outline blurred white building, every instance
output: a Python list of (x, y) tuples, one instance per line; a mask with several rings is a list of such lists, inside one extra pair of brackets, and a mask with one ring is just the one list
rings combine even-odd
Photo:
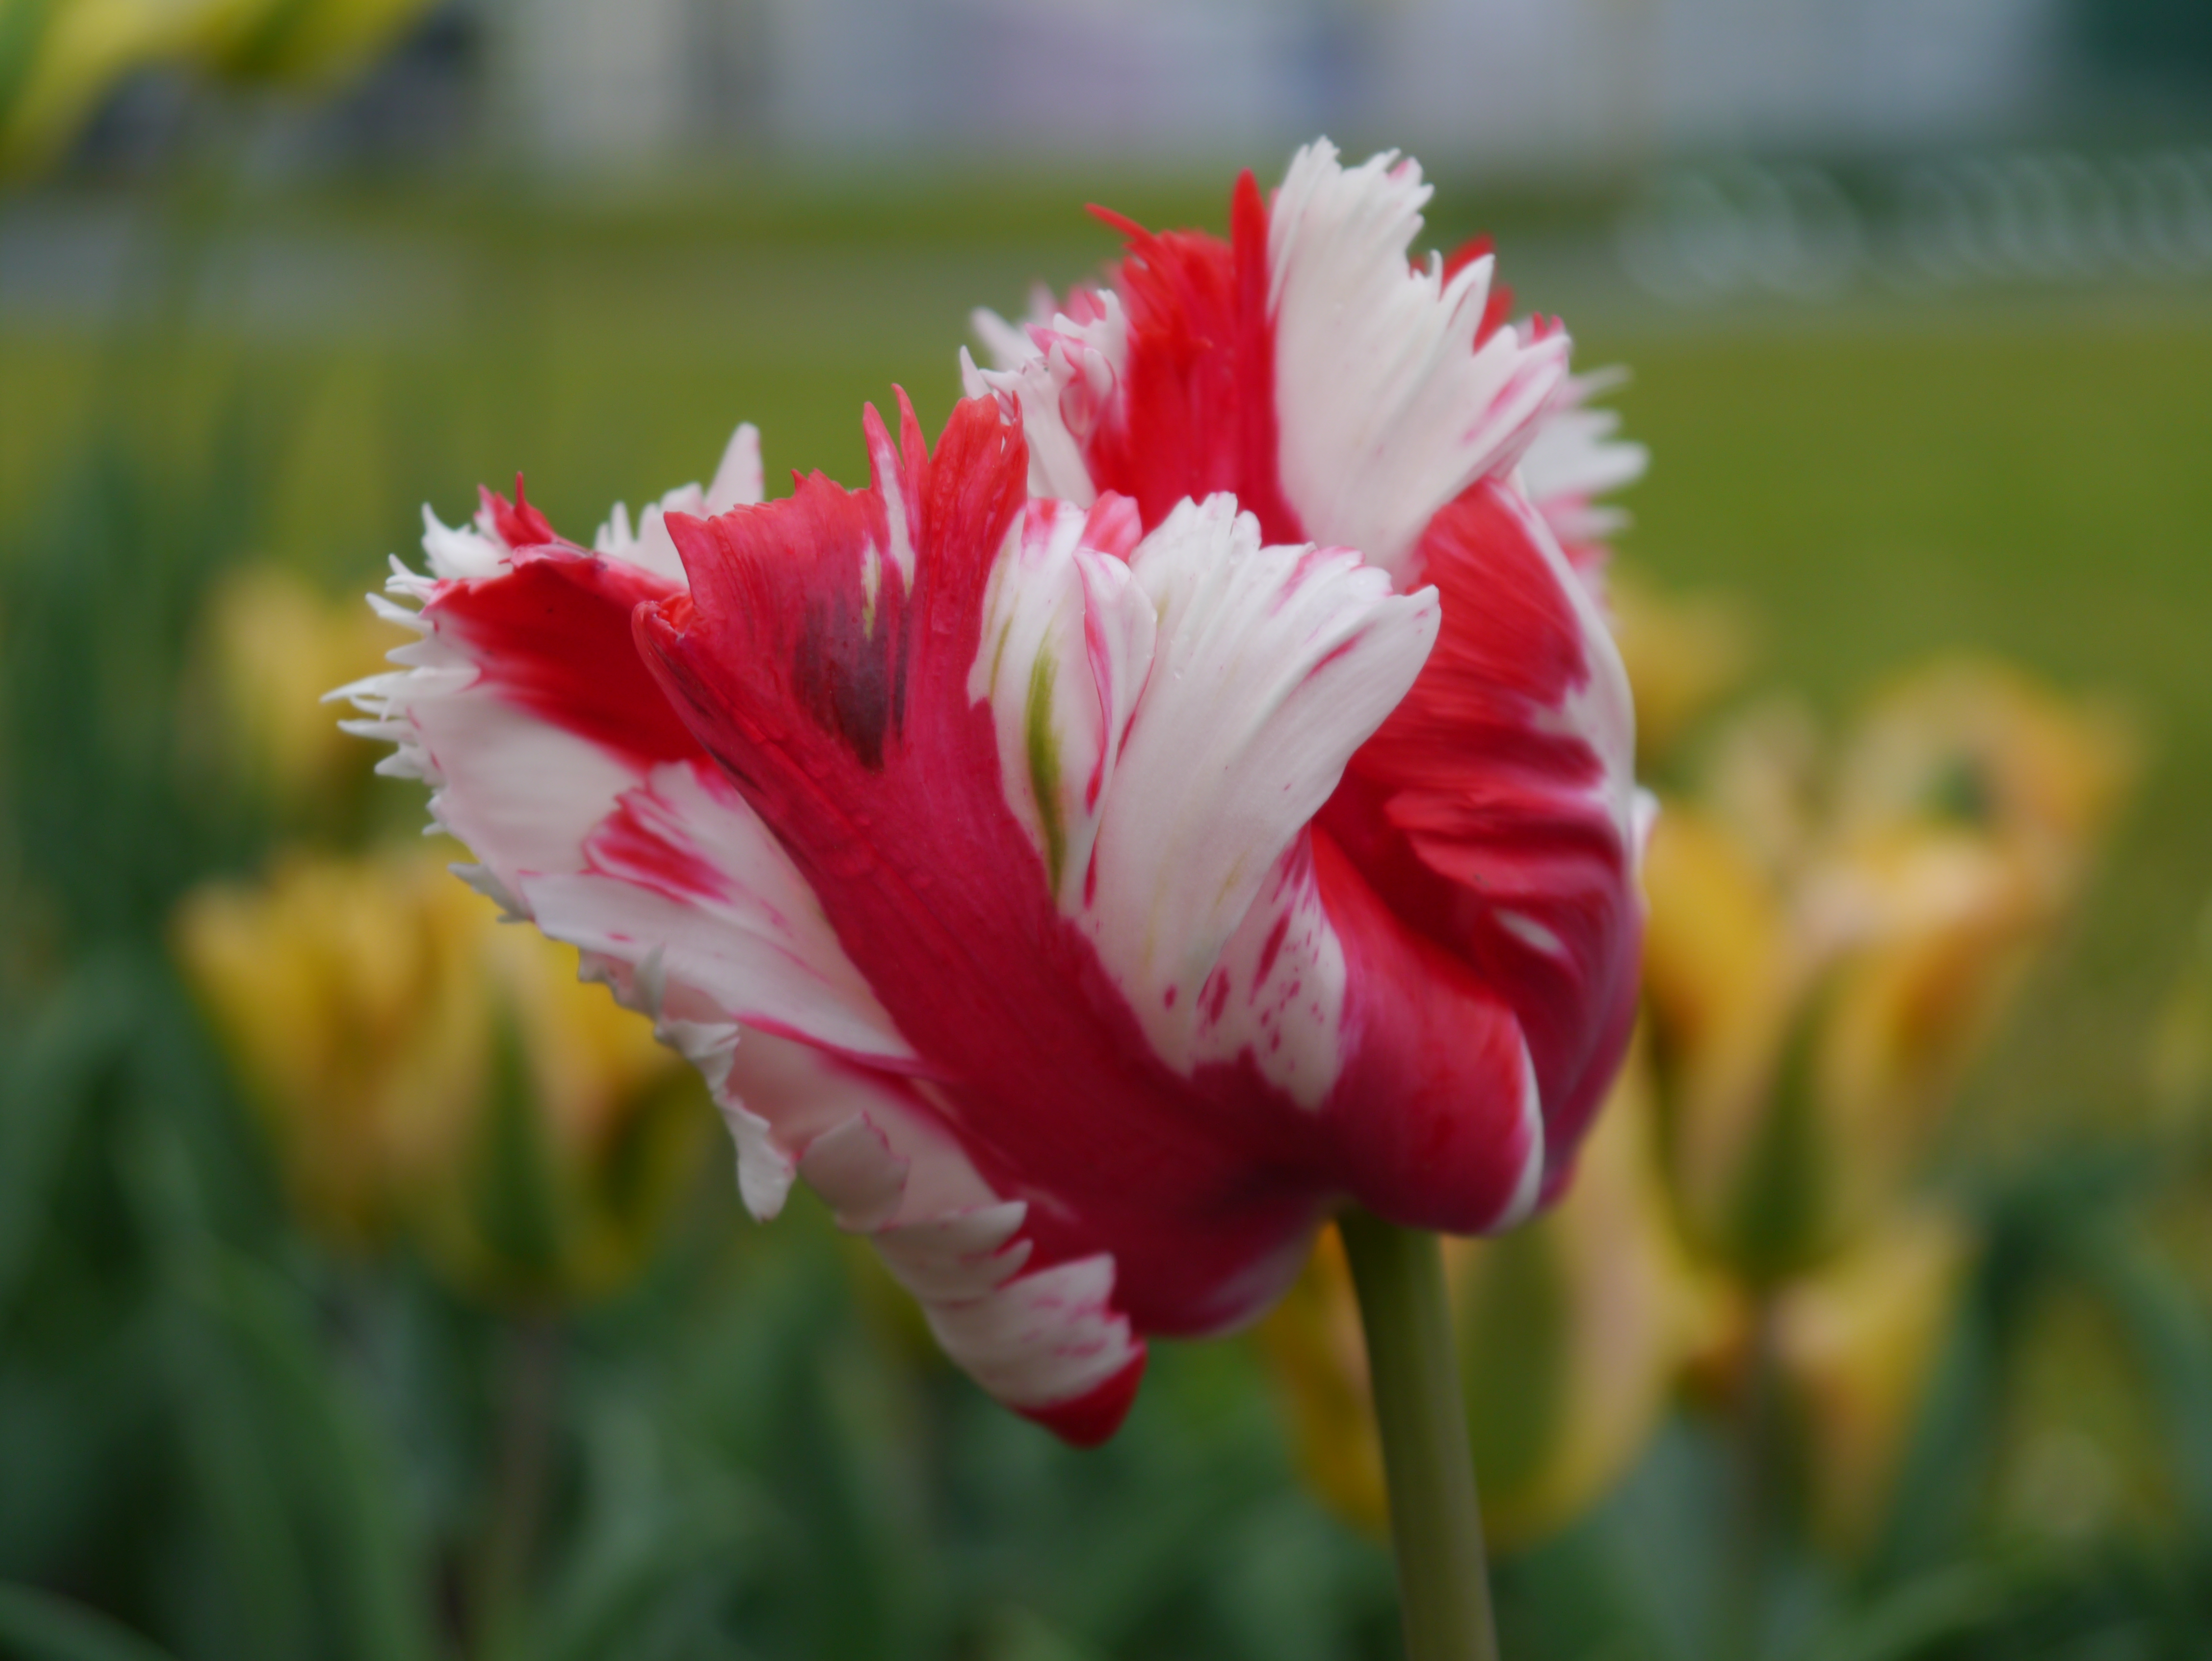
[(2018, 119), (2049, 91), (2064, 59), (2063, 0), (490, 0), (502, 129), (527, 153), (564, 166), (647, 164), (741, 137), (793, 157), (883, 158), (944, 149), (1061, 157), (1099, 150), (1153, 155), (1248, 150), (1323, 130), (1472, 167), (1589, 163), (1690, 147), (1856, 147), (1967, 138)]

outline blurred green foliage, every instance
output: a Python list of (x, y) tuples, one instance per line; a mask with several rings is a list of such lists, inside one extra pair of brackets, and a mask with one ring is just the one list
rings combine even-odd
[[(1298, 1491), (1258, 1361), (1243, 1346), (1163, 1347), (1129, 1427), (1102, 1452), (1073, 1454), (945, 1372), (816, 1208), (757, 1230), (713, 1161), (641, 1281), (594, 1306), (521, 1317), (464, 1302), (403, 1253), (368, 1262), (330, 1253), (287, 1214), (270, 1156), (178, 980), (162, 936), (177, 897), (204, 878), (258, 870), (278, 830), (272, 805), (210, 783), (188, 683), (194, 630), (216, 574), (247, 558), (282, 558), (335, 593), (375, 583), (384, 552), (411, 550), (425, 499), (450, 523), (514, 473), (569, 535), (708, 468), (735, 421), (759, 421), (770, 465), (860, 473), (860, 403), (905, 383), (931, 426), (950, 409), (968, 305), (1018, 309), (1028, 279), (1066, 283), (1112, 251), (1068, 186), (1000, 197), (912, 184), (823, 194), (754, 191), (714, 204), (506, 201), (463, 190), (174, 208), (130, 198), (59, 204), (121, 216), (142, 246), (112, 304), (0, 318), (0, 1653), (38, 1658), (818, 1657), (1388, 1657), (1396, 1644), (1389, 1560)], [(2212, 301), (2166, 295), (1865, 301), (1822, 313), (1658, 319), (1620, 305), (1582, 319), (1580, 361), (1634, 365), (1623, 410), (1657, 458), (1627, 551), (1667, 581), (1738, 591), (1765, 619), (1770, 670), (1829, 706), (1936, 645), (1978, 646), (2131, 700), (2153, 745), (2146, 786), (2081, 928), (1977, 1082), (1949, 1165), (1990, 1232), (1879, 1549), (1838, 1565), (1796, 1539), (1735, 1540), (1730, 1452), (1687, 1421), (1583, 1524), (1499, 1571), (1508, 1653), (1539, 1657), (2185, 1657), (2212, 1636), (2212, 1292), (2161, 1219), (2203, 1206), (2206, 1139), (2146, 1111), (2142, 1057), (2212, 873), (2212, 680), (2203, 672), (2212, 595), (2203, 386), (2212, 382)], [(1157, 223), (1217, 216), (1158, 185), (1104, 197)], [(411, 823), (417, 790), (376, 791), (356, 837)], [(2109, 1376), (2109, 1423), (2054, 1409), (2092, 1400), (2088, 1363)]]

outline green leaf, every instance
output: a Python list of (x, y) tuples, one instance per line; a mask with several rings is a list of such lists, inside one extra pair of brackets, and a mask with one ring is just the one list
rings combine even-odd
[(18, 1584), (0, 1582), (0, 1651), (15, 1661), (173, 1661), (167, 1652), (112, 1619), (65, 1598)]
[(2006, 1586), (1994, 1573), (1981, 1566), (1969, 1566), (1910, 1581), (1875, 1602), (1869, 1608), (1834, 1631), (1812, 1650), (1808, 1661), (1904, 1661), (1984, 1625), (2002, 1612), (2008, 1601)]
[(318, 1630), (344, 1634), (340, 1652), (368, 1661), (422, 1661), (434, 1647), (415, 1593), (419, 1580), (389, 1483), (396, 1466), (317, 1342), (313, 1310), (298, 1287), (209, 1232), (198, 1176), (177, 1125), (151, 1115), (139, 1121), (124, 1149), (126, 1172), (143, 1223), (161, 1251), (177, 1301), (170, 1306), (171, 1348), (179, 1378), (184, 1451), (234, 1584), (229, 1589), (260, 1652), (279, 1661), (309, 1653)]
[(294, 1505), (311, 1516), (335, 1561), (337, 1587), (347, 1607), (338, 1626), (350, 1635), (350, 1652), (366, 1661), (419, 1661), (431, 1653), (431, 1641), (414, 1595), (414, 1567), (386, 1475), (394, 1466), (338, 1375), (319, 1350), (297, 1292), (276, 1274), (243, 1254), (212, 1244), (193, 1288), (203, 1306), (231, 1341), (281, 1414), (292, 1453), (289, 1475)]
[(2166, 1416), (2177, 1489), (2199, 1538), (2212, 1542), (2212, 1321), (2181, 1277), (2154, 1251), (2131, 1219), (2106, 1223), (2093, 1222), (2070, 1232), (2068, 1254), (2071, 1265), (2098, 1291), (2131, 1337), (2137, 1358)]
[(9, 1307), (46, 1220), (48, 1189), (55, 1178), (77, 1118), (99, 1074), (117, 1062), (131, 1037), (140, 1003), (139, 983), (126, 958), (111, 953), (90, 959), (50, 995), (15, 1045), (0, 1075), (0, 1311)]

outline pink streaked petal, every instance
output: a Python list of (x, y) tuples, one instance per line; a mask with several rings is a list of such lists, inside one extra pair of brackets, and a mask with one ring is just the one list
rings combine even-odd
[(939, 1342), (985, 1388), (1006, 1403), (1052, 1422), (1054, 1408), (1062, 1420), (1073, 1420), (1073, 1404), (1085, 1403), (1084, 1420), (1097, 1415), (1093, 1393), (1143, 1364), (1144, 1347), (1114, 1304), (1115, 1266), (1112, 1257), (1099, 1254), (1020, 1275), (985, 1298), (963, 1303), (925, 1305), (925, 1312)]
[[(471, 879), (549, 934), (584, 947), (587, 971), (656, 1019), (661, 1037), (700, 1067), (731, 1120), (747, 1204), (766, 1215), (780, 1207), (799, 1155), (729, 1089), (740, 1019), (806, 1037), (876, 1065), (911, 1066), (914, 1056), (842, 953), (812, 897), (772, 838), (669, 710), (637, 651), (630, 613), (640, 604), (679, 597), (682, 587), (617, 555), (591, 554), (557, 541), (502, 553), (492, 575), (435, 583), (400, 574), (393, 588), (424, 603), (421, 614), (399, 613), (422, 637), (394, 656), (403, 669), (355, 689), (374, 733), (401, 745), (392, 762), (432, 782), (434, 815), (483, 861)], [(743, 1073), (757, 1070), (779, 1042), (759, 1034), (748, 1044)], [(489, 523), (539, 535), (550, 526), (486, 509)], [(749, 443), (743, 431), (731, 448), (741, 473)]]
[[(1034, 1242), (1021, 1236), (1029, 1206), (1004, 1197), (987, 1183), (926, 1098), (907, 1081), (763, 1034), (746, 1032), (736, 1043), (722, 1090), (726, 1113), (767, 1129), (775, 1147), (830, 1208), (841, 1228), (869, 1238), (891, 1274), (914, 1295), (949, 1356), (1006, 1403), (1080, 1444), (1105, 1439), (1127, 1410), (1143, 1364), (1144, 1347), (1111, 1304), (1113, 1260), (1103, 1255), (1026, 1273)], [(1118, 1396), (1103, 1386), (1122, 1380)]]
[(1570, 376), (1561, 385), (1520, 463), (1520, 487), (1541, 515), (1579, 575), (1603, 563), (1603, 543), (1626, 526), (1627, 514), (1597, 500), (1638, 480), (1647, 468), (1648, 453), (1644, 446), (1619, 439), (1619, 412), (1592, 405), (1590, 399), (1622, 382), (1626, 374), (1617, 370)]
[(579, 869), (583, 841), (622, 794), (661, 760), (703, 754), (665, 705), (627, 636), (630, 608), (673, 592), (647, 572), (558, 545), (507, 555), (493, 575), (438, 581), (395, 575), (392, 591), (423, 603), (410, 622), (422, 637), (392, 654), (399, 668), (346, 691), (370, 719), (354, 729), (399, 745), (384, 769), (423, 777), (433, 785), (432, 812), (440, 824), (468, 844), (510, 904), (522, 873)]
[(1106, 498), (1088, 514), (1070, 503), (1031, 501), (994, 568), (984, 602), (983, 643), (969, 675), (968, 697), (994, 711), (1006, 801), (1030, 834), (1063, 911), (1078, 910), (1092, 869), (1091, 858), (1120, 745), (1152, 666), (1158, 617), (1123, 559), (1086, 545), (1095, 530), (1117, 541), (1131, 528), (1110, 505), (1127, 499)]
[(1279, 486), (1274, 337), (1269, 318), (1268, 210), (1252, 173), (1241, 174), (1232, 193), (1229, 241), (1196, 232), (1154, 233), (1115, 215), (1098, 213), (1127, 236), (1128, 255), (1115, 268), (1115, 289), (1102, 303), (1118, 300), (1127, 315), (1127, 351), (1118, 393), (1084, 443), (1096, 486), (1133, 498), (1147, 526), (1158, 526), (1179, 502), (1225, 492), (1258, 518), (1267, 540), (1287, 545), (1310, 537)]
[(878, 1066), (910, 1067), (916, 1058), (865, 982), (843, 953), (817, 901), (790, 860), (727, 779), (704, 759), (662, 764), (623, 797), (583, 843), (581, 869), (520, 875), (518, 890), (544, 932), (600, 957), (637, 964), (656, 952), (665, 980), (690, 989), (718, 1019), (783, 1033)]
[(676, 584), (635, 564), (562, 546), (516, 551), (502, 577), (445, 586), (431, 596), (422, 611), (436, 636), (451, 637), (479, 667), (482, 688), (540, 720), (585, 738), (637, 766), (698, 755), (699, 748), (658, 691), (629, 638), (630, 612), (680, 591)]
[(916, 1297), (927, 1300), (967, 1303), (994, 1290), (1021, 1269), (1030, 1255), (1030, 1243), (1015, 1238), (1028, 1211), (1024, 1202), (1012, 1201), (950, 1210), (904, 1224), (893, 1224), (878, 1230), (872, 1240), (892, 1276)]
[(1272, 205), (1267, 230), (1275, 405), (1282, 490), (1311, 537), (1356, 547), (1405, 587), (1419, 579), (1417, 542), (1430, 517), (1480, 478), (1509, 470), (1532, 440), (1534, 424), (1565, 372), (1568, 343), (1559, 332), (1525, 340), (1512, 329), (1498, 329), (1480, 342), (1492, 263), (1479, 258), (1446, 278), (1440, 259), (1416, 269), (1407, 260), (1430, 192), (1414, 163), (1388, 154), (1347, 170), (1323, 140), (1298, 151)]
[[(1267, 936), (1300, 915), (1299, 940), (1279, 966), (1294, 979), (1308, 950), (1319, 972), (1334, 963), (1326, 940), (1309, 939), (1317, 911), (1297, 910), (1297, 886), (1273, 869), (1334, 787), (1346, 763), (1413, 684), (1439, 624), (1435, 594), (1395, 595), (1386, 575), (1346, 551), (1261, 546), (1259, 524), (1226, 496), (1179, 507), (1131, 555), (1135, 584), (1160, 621), (1150, 673), (1120, 748), (1079, 916), (1158, 1054), (1179, 1070), (1252, 1049), (1261, 1074), (1310, 1105), (1326, 1093), (1334, 1075), (1323, 1044), (1276, 1044), (1275, 1017), (1328, 1027), (1339, 992), (1325, 972), (1288, 1002), (1237, 977), (1279, 967)], [(1224, 953), (1271, 880), (1288, 909), (1261, 926), (1243, 953)]]
[(1061, 312), (1018, 329), (984, 310), (974, 314), (974, 328), (995, 362), (993, 369), (980, 369), (963, 349), (961, 360), (963, 390), (969, 397), (994, 396), (1010, 411), (1019, 408), (1030, 450), (1030, 489), (1033, 495), (1088, 505), (1097, 490), (1087, 459), (1091, 445), (1121, 424), (1121, 385), (1128, 361), (1128, 325), (1118, 296), (1086, 295), (1080, 319)]
[(1311, 840), (1302, 833), (1273, 866), (1198, 994), (1193, 1049), (1197, 1058), (1220, 1063), (1247, 1056), (1256, 1074), (1308, 1110), (1316, 1105), (1340, 1077), (1347, 1043), (1344, 1022), (1349, 967), (1315, 872)]
[(890, 1272), (916, 1299), (948, 1355), (1008, 1405), (1081, 1445), (1105, 1439), (1126, 1412), (1142, 1368), (1145, 1348), (1112, 1304), (1113, 1260), (1098, 1256), (1024, 1274), (1034, 1244), (1020, 1234), (1029, 1208), (990, 1189), (926, 1100), (904, 1081), (766, 1035), (745, 1032), (731, 1054), (726, 1094), (744, 1117), (767, 1128), (801, 1177), (825, 1200), (843, 1230), (868, 1238)]

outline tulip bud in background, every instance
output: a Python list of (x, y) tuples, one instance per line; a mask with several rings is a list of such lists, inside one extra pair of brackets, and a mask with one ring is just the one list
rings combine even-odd
[(1771, 1113), (1776, 1074), (1808, 974), (1790, 932), (1784, 902), (1743, 838), (1731, 826), (1691, 806), (1670, 803), (1662, 809), (1647, 854), (1644, 884), (1649, 902), (1644, 982), (1662, 1104), (1663, 1132), (1675, 1193), (1693, 1238), (1703, 1250), (1738, 1257), (1747, 1223), (1741, 1220), (1742, 1172), (1755, 1168)]
[(439, 857), (386, 855), (359, 860), (294, 859), (261, 886), (209, 886), (186, 899), (173, 930), (178, 953), (270, 1135), (293, 1201), (307, 1224), (343, 1249), (369, 1250), (404, 1235), (453, 1285), (486, 1299), (532, 1306), (586, 1299), (616, 1287), (639, 1267), (675, 1191), (696, 1163), (708, 1121), (687, 1074), (599, 989), (577, 983), (575, 952), (498, 924), (494, 906), (451, 878)]
[(354, 603), (334, 604), (296, 573), (273, 563), (233, 570), (216, 587), (204, 611), (194, 678), (186, 696), (209, 705), (193, 735), (209, 763), (271, 810), (281, 823), (327, 832), (351, 828), (362, 815), (375, 758), (336, 728), (320, 699), (329, 686), (376, 672), (396, 640), (392, 628)]
[(1932, 1206), (1903, 1214), (1778, 1295), (1774, 1311), (1776, 1356), (1787, 1414), (1797, 1437), (1796, 1454), (1808, 1519), (1814, 1537), (1848, 1558), (1868, 1546), (1882, 1516), (1917, 1415), (1925, 1381), (1945, 1336), (1974, 1244), (1960, 1220)]
[(1350, 1271), (1340, 1236), (1333, 1226), (1321, 1232), (1304, 1273), (1255, 1332), (1255, 1340), (1269, 1366), (1303, 1476), (1323, 1502), (1348, 1521), (1378, 1536), (1388, 1530), (1387, 1494), (1369, 1386), (1366, 1359)]
[(1990, 665), (1950, 662), (1905, 679), (1874, 703), (1832, 768), (1808, 768), (1808, 748), (1788, 722), (1764, 717), (1748, 739), (1726, 745), (1708, 800), (1662, 812), (1646, 869), (1652, 908), (1645, 964), (1673, 1180), (1693, 1237), (1758, 1281), (1809, 1270), (1896, 1203), (1920, 1166), (1961, 1080), (2072, 903), (2128, 769), (2128, 749), (2112, 721)]
[(1740, 683), (1753, 656), (1755, 636), (1748, 613), (1728, 596), (1713, 594), (1676, 595), (1664, 593), (1632, 567), (1613, 564), (1606, 573), (1606, 595), (1612, 628), (1637, 701), (1638, 769), (1647, 774), (1673, 751), (1692, 726)]
[(1967, 826), (2035, 864), (2053, 889), (2069, 896), (2134, 771), (2136, 747), (2132, 731), (2118, 712), (2094, 701), (2069, 699), (2014, 668), (1990, 660), (1945, 660), (1896, 679), (1870, 703), (1839, 765), (1835, 816), (1845, 841), (1886, 835), (1901, 824)]
[(34, 173), (64, 154), (119, 82), (134, 72), (159, 64), (190, 65), (231, 80), (289, 83), (311, 92), (325, 90), (367, 68), (427, 6), (427, 0), (12, 0), (0, 16), (0, 176)]
[(263, 0), (13, 0), (5, 16), (4, 59), (0, 59), (0, 176), (28, 173), (52, 161), (72, 142), (118, 82), (135, 70), (183, 51), (199, 32)]
[(201, 63), (225, 80), (279, 84), (310, 93), (330, 88), (367, 70), (428, 6), (428, 0), (262, 0), (258, 5), (233, 7), (194, 44)]
[[(1670, 1227), (1656, 1156), (1654, 1109), (1645, 1059), (1633, 1053), (1583, 1152), (1574, 1183), (1554, 1212), (1516, 1233), (1489, 1241), (1451, 1240), (1446, 1256), (1475, 1465), (1483, 1474), (1483, 1515), (1491, 1538), (1507, 1548), (1532, 1544), (1565, 1527), (1603, 1496), (1637, 1461), (1665, 1411), (1681, 1367), (1721, 1338), (1726, 1305), (1723, 1287), (1692, 1265)], [(1385, 1526), (1384, 1492), (1358, 1316), (1341, 1245), (1333, 1229), (1324, 1236), (1301, 1281), (1258, 1334), (1279, 1383), (1303, 1471), (1322, 1498), (1350, 1520), (1378, 1532)]]
[(2146, 1064), (2146, 1081), (2160, 1127), (2172, 1133), (2205, 1135), (2207, 1106), (2212, 1104), (2212, 904), (2201, 913), (2191, 942), (2191, 952), (2162, 1003), (2153, 1025)]

